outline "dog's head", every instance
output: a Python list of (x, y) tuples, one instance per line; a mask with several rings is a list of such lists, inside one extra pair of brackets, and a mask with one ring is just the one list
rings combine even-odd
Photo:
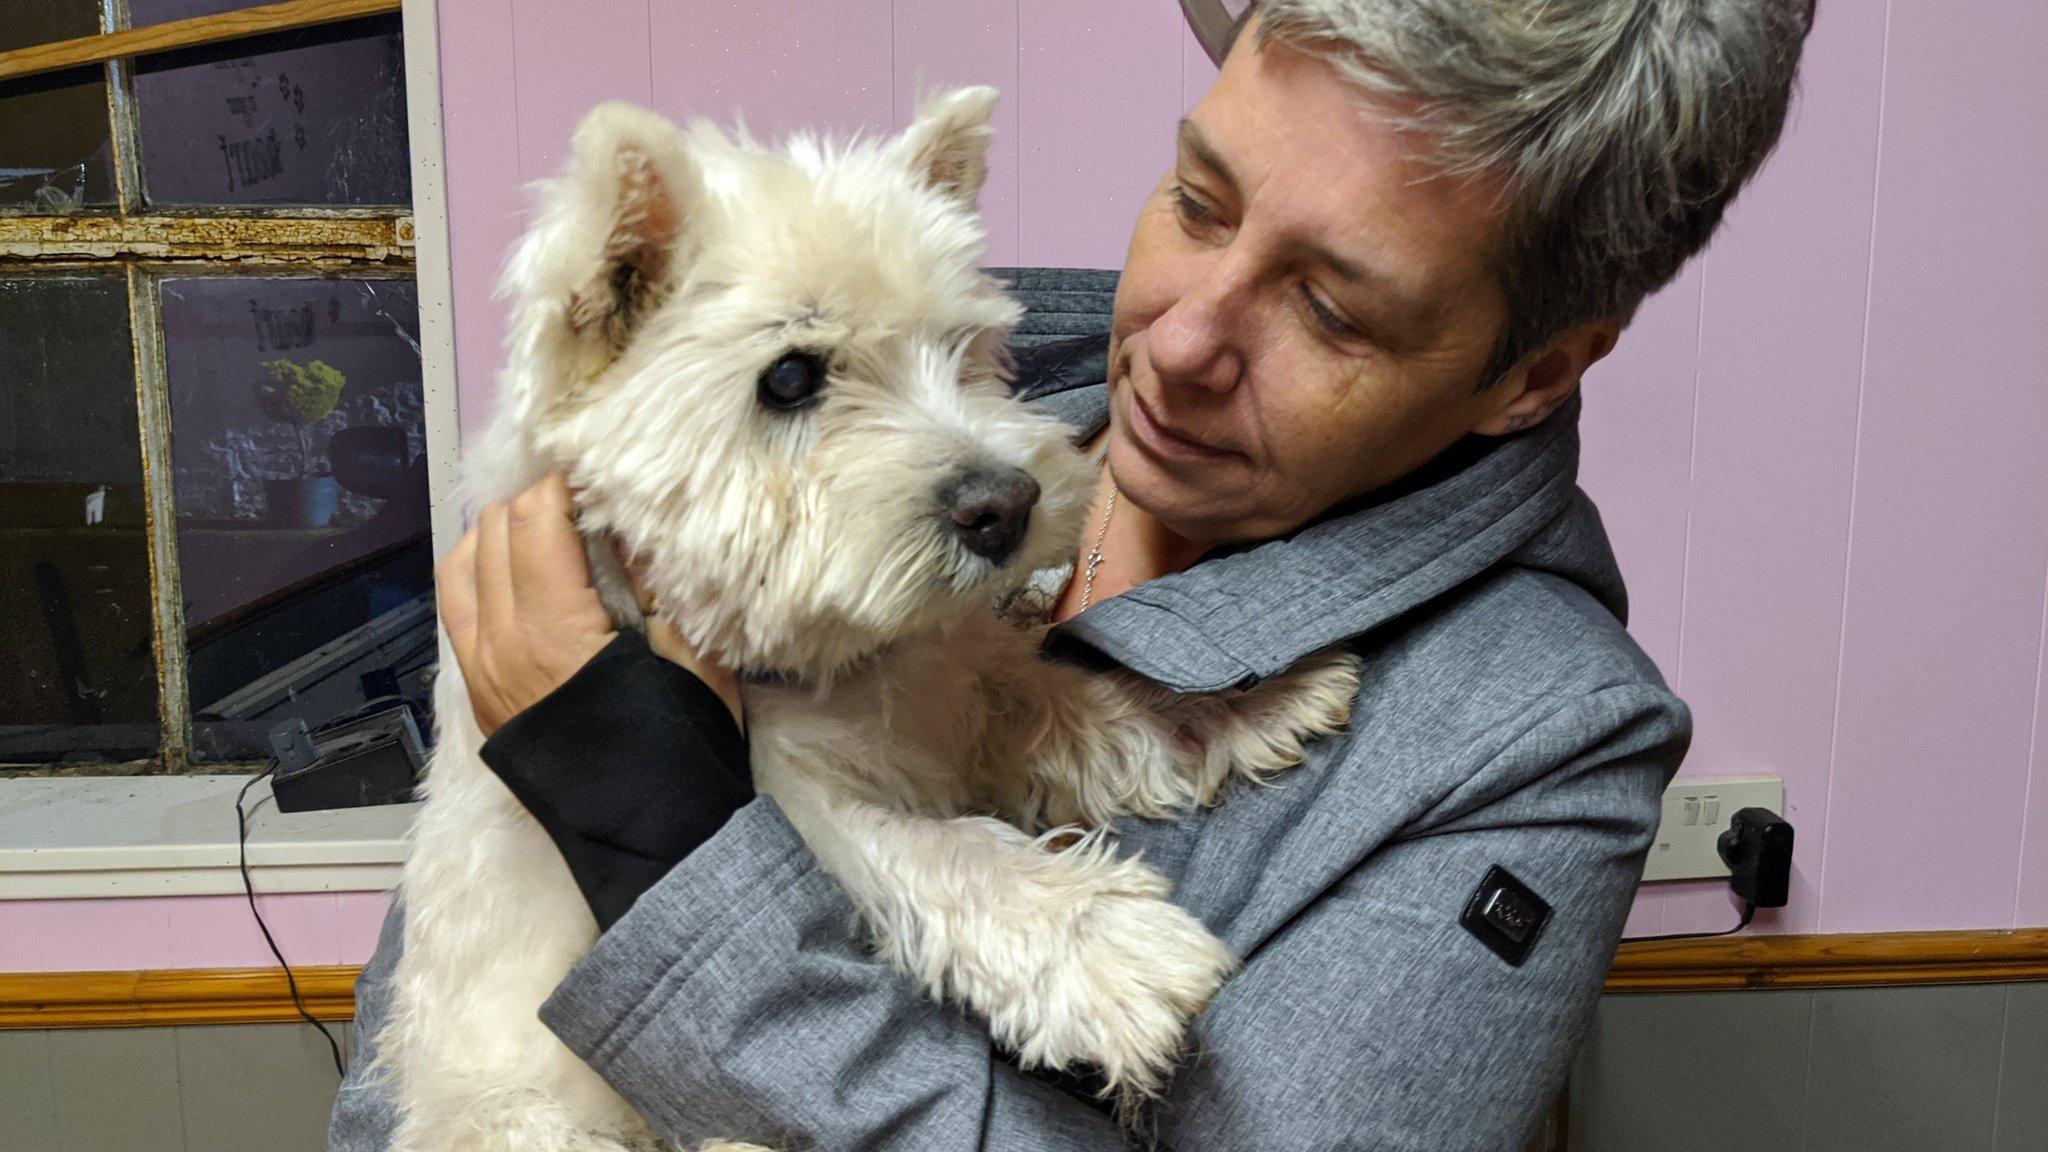
[(616, 103), (595, 109), (578, 129), (565, 173), (543, 187), (541, 216), (508, 265), (505, 290), (515, 299), (511, 360), (500, 411), (531, 461), (570, 472), (587, 532), (611, 533), (640, 564), (661, 612), (700, 649), (739, 667), (822, 677), (894, 639), (984, 606), (1007, 585), (1070, 554), (1090, 482), (1061, 425), (1008, 398), (1001, 343), (1020, 311), (977, 266), (984, 249), (973, 205), (984, 178), (994, 89), (969, 87), (932, 98), (899, 137), (838, 144), (801, 137), (774, 151), (700, 123), (683, 131), (656, 115)]

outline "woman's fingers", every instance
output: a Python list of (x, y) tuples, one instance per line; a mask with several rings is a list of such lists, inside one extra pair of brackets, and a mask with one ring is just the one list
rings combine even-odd
[[(435, 569), (441, 617), (470, 696), (473, 712), (485, 736), (560, 686), (613, 638), (612, 624), (593, 585), (583, 541), (575, 528), (572, 496), (562, 475), (552, 474), (510, 501), (485, 505), (473, 527)], [(649, 645), (659, 654), (692, 671), (713, 688), (743, 726), (744, 720), (739, 684), (733, 673), (698, 655), (660, 618), (648, 620)], [(644, 566), (629, 560), (625, 563), (645, 608), (654, 607), (641, 583)]]
[(472, 529), (457, 544), (436, 566), (435, 579), (437, 603), (441, 619), (460, 663), (467, 666), (470, 662), (476, 636), (476, 534)]
[(541, 614), (550, 619), (572, 614), (587, 618), (604, 610), (594, 591), (584, 543), (575, 528), (572, 503), (565, 479), (555, 472), (514, 498), (509, 508), (509, 578), (514, 599), (521, 616)]
[(477, 540), (475, 583), (479, 639), (487, 642), (507, 629), (515, 618), (515, 601), (511, 575), (509, 508), (504, 502), (493, 502), (481, 510), (473, 532)]
[(576, 533), (568, 489), (560, 476), (551, 476), (508, 502), (497, 502), (482, 508), (472, 529), (436, 570), (442, 613), (479, 727), (486, 736), (560, 686), (613, 638), (611, 623), (593, 586), (580, 537)]

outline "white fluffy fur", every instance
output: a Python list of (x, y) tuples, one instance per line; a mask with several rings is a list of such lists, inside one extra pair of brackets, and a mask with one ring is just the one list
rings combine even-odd
[[(645, 563), (661, 612), (691, 642), (731, 667), (781, 674), (789, 686), (746, 688), (754, 774), (852, 900), (885, 960), (975, 1015), (1027, 1065), (1098, 1067), (1127, 1102), (1157, 1092), (1196, 1013), (1236, 964), (1226, 947), (1171, 901), (1161, 876), (1073, 829), (1210, 801), (1233, 774), (1256, 779), (1297, 762), (1303, 741), (1344, 723), (1356, 678), (1350, 658), (1328, 654), (1247, 693), (1181, 698), (1130, 676), (1096, 676), (1037, 657), (1038, 634), (999, 620), (992, 605), (1027, 574), (1071, 555), (1091, 484), (1061, 425), (1008, 399), (998, 349), (1018, 310), (977, 267), (982, 242), (971, 206), (982, 181), (993, 89), (963, 89), (933, 98), (901, 137), (836, 144), (800, 137), (777, 151), (615, 104), (591, 112), (506, 275), (516, 312), (497, 420), (467, 457), (472, 498), (504, 498), (552, 467), (569, 470), (588, 539), (613, 539)], [(662, 1146), (630, 1108), (535, 1020), (535, 1009), (594, 938), (594, 922), (549, 840), (476, 757), (480, 740), (453, 657), (444, 650), (436, 699), (440, 733), (403, 888), (407, 934), (379, 1053), (400, 1103), (402, 1152), (585, 1152)], [(964, 468), (1024, 468), (1043, 492), (1021, 547), (1000, 566), (969, 552), (950, 533), (935, 492)], [(827, 357), (831, 376), (817, 404), (795, 413), (757, 402), (758, 375), (792, 347)], [(608, 604), (623, 625), (640, 623), (606, 547), (591, 548)]]

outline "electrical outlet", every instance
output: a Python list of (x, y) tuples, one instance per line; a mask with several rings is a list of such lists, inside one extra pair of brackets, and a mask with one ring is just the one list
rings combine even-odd
[(1715, 779), (1676, 778), (1664, 792), (1661, 821), (1645, 867), (1644, 881), (1728, 877), (1731, 871), (1718, 854), (1717, 839), (1730, 825), (1735, 812), (1746, 807), (1762, 807), (1784, 815), (1782, 778), (1771, 776), (1745, 776)]

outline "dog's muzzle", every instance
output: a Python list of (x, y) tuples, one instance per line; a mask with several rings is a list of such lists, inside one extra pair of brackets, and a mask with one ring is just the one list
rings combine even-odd
[(938, 489), (938, 502), (949, 528), (964, 547), (994, 564), (1001, 565), (1019, 548), (1028, 528), (1031, 511), (1040, 497), (1040, 486), (1033, 476), (1017, 468), (971, 469), (954, 476)]

